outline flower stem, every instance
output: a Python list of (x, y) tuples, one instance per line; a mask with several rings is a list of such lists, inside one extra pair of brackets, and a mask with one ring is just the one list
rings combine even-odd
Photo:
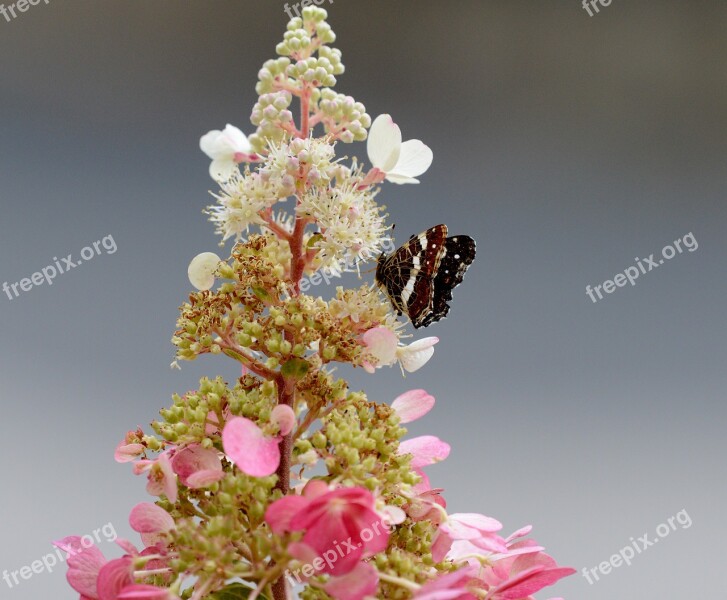
[[(278, 478), (275, 488), (281, 490), (284, 495), (287, 495), (290, 489), (290, 478), (293, 436), (292, 432), (282, 438), (280, 445), (280, 449), (281, 459), (276, 473)], [(293, 408), (295, 399), (295, 381), (291, 379), (287, 379), (280, 375), (276, 381), (278, 393), (278, 403), (286, 405)], [(288, 600), (288, 595), (287, 588), (284, 576), (281, 575), (272, 585), (273, 597), (274, 600)]]
[[(285, 494), (289, 493), (290, 485), (290, 476), (293, 434), (291, 433), (283, 437), (280, 446), (281, 460), (276, 472), (278, 477), (276, 488), (281, 490)], [(280, 376), (276, 380), (278, 391), (278, 404), (286, 405), (292, 408), (294, 407), (295, 389), (295, 382)]]
[[(306, 264), (307, 255), (303, 243), (305, 230), (307, 222), (304, 217), (296, 216), (294, 229), (288, 240), (292, 256), (290, 270), (293, 295), (297, 296), (300, 292), (300, 283)], [(286, 496), (290, 489), (290, 473), (291, 469), (293, 436), (292, 432), (282, 438), (280, 445), (281, 460), (276, 472), (278, 479), (276, 486)], [(278, 403), (294, 408), (295, 398), (295, 379), (287, 379), (280, 374), (276, 379), (278, 394)], [(310, 105), (311, 91), (306, 83), (300, 95), (301, 115), (301, 125), (298, 137), (307, 138), (310, 132)], [(273, 600), (288, 600), (288, 594), (285, 579), (282, 575), (272, 584)], [(299, 196), (296, 204), (300, 203)]]

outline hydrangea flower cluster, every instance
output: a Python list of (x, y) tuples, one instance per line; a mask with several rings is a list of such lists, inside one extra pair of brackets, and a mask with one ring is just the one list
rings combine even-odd
[[(126, 540), (118, 542), (125, 555), (111, 560), (73, 535), (56, 543), (69, 554), (68, 581), (84, 600), (257, 600), (368, 600), (376, 598), (430, 600), (524, 600), (574, 571), (557, 565), (530, 536), (530, 526), (505, 536), (499, 521), (478, 513), (449, 513), (441, 489), (431, 486), (425, 468), (448, 457), (450, 446), (435, 436), (408, 437), (404, 425), (426, 415), (436, 400), (420, 388), (405, 392), (388, 404), (373, 402), (333, 374), (338, 362), (372, 372), (399, 362), (403, 371), (414, 372), (433, 357), (435, 337), (404, 343), (404, 326), (376, 286), (334, 290), (330, 299), (300, 293), (300, 280), (325, 268), (335, 272), (378, 257), (388, 239), (385, 209), (375, 201), (382, 182), (416, 183), (432, 162), (432, 151), (419, 140), (402, 141), (401, 131), (387, 114), (372, 121), (362, 104), (332, 90), (344, 68), (325, 9), (306, 7), (301, 18), (291, 19), (275, 60), (266, 61), (260, 73), (251, 121), (258, 129), (249, 137), (232, 125), (204, 134), (199, 145), (211, 160), (210, 175), (221, 186), (207, 212), (223, 240), (235, 239), (230, 256), (223, 260), (211, 251), (197, 256), (189, 266), (189, 279), (197, 289), (181, 308), (174, 342), (179, 362), (218, 353), (239, 362), (243, 373), (232, 386), (221, 379), (202, 379), (197, 390), (173, 396), (173, 402), (152, 425), (153, 434), (129, 430), (114, 457), (147, 479), (147, 492), (157, 500), (134, 506), (129, 521), (144, 545), (141, 550)], [(336, 156), (340, 144), (366, 142), (371, 168)]]

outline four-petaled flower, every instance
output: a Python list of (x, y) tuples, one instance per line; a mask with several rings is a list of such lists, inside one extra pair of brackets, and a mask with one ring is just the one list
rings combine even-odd
[(256, 158), (248, 139), (242, 131), (234, 126), (228, 124), (223, 131), (217, 130), (212, 130), (200, 138), (200, 148), (212, 160), (209, 170), (211, 177), (217, 181), (224, 181), (229, 179), (238, 169), (237, 165), (242, 162), (250, 161)]
[(402, 143), (402, 135), (400, 129), (388, 114), (382, 114), (375, 119), (370, 129), (368, 138), (367, 147), (369, 158), (374, 168), (384, 174), (386, 180), (396, 184), (413, 183), (419, 183), (417, 177), (427, 171), (433, 160), (433, 154), (430, 148), (419, 140), (410, 140)]
[(434, 353), (434, 345), (439, 342), (439, 338), (432, 336), (418, 340), (408, 345), (400, 345), (398, 336), (387, 327), (380, 326), (367, 330), (362, 337), (362, 342), (366, 348), (369, 360), (365, 359), (363, 363), (364, 369), (370, 373), (374, 373), (376, 368), (393, 365), (398, 360), (403, 371), (415, 372), (428, 362)]
[(389, 531), (385, 522), (391, 522), (387, 516), (383, 516), (375, 510), (376, 499), (370, 491), (359, 487), (341, 488), (332, 490), (322, 482), (314, 480), (306, 486), (302, 495), (290, 495), (273, 502), (266, 512), (265, 519), (275, 534), (281, 535), (291, 532), (305, 532), (301, 542), (294, 550), (299, 556), (307, 558), (305, 549), (311, 549), (314, 557), (331, 558), (321, 567), (321, 572), (339, 576), (351, 573), (362, 560), (386, 549), (389, 537)]

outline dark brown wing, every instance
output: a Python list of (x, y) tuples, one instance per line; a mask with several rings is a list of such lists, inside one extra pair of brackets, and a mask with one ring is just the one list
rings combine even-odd
[(430, 310), (421, 315), (420, 319), (412, 321), (416, 328), (425, 327), (443, 318), (448, 314), (450, 307), (448, 303), (452, 300), (452, 290), (462, 282), (465, 273), (469, 266), (474, 260), (476, 253), (476, 243), (470, 236), (458, 235), (447, 239), (445, 243), (445, 250), (433, 279), (433, 302)]
[(432, 305), (433, 280), (443, 254), (447, 231), (447, 226), (442, 224), (431, 228), (421, 234), (414, 236), (390, 256), (381, 256), (377, 267), (376, 280), (388, 295), (394, 307), (398, 312), (407, 314), (413, 322), (429, 311)]

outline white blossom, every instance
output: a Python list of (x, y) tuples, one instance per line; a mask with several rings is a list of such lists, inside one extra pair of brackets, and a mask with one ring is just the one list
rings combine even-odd
[(201, 291), (208, 290), (214, 285), (215, 279), (215, 274), (221, 260), (215, 253), (209, 252), (205, 252), (199, 254), (192, 259), (188, 268), (188, 276), (190, 281), (194, 287)]
[(388, 114), (384, 114), (377, 117), (370, 128), (367, 146), (368, 156), (373, 166), (384, 173), (388, 181), (399, 184), (410, 183), (419, 183), (417, 177), (427, 171), (433, 161), (433, 154), (430, 148), (419, 140), (410, 140), (402, 143), (402, 135), (400, 129)]
[(229, 179), (220, 183), (221, 190), (220, 194), (212, 194), (217, 200), (217, 204), (208, 207), (207, 212), (211, 221), (216, 224), (218, 233), (223, 236), (223, 241), (233, 237), (238, 241), (248, 230), (250, 225), (265, 225), (265, 220), (261, 217), (261, 212), (266, 211), (279, 201), (287, 197), (287, 190), (281, 186), (280, 181), (270, 178), (267, 174), (258, 172), (241, 174), (237, 172)]
[(217, 181), (225, 181), (238, 172), (238, 163), (248, 160), (252, 153), (252, 148), (245, 134), (236, 127), (228, 124), (223, 131), (212, 130), (200, 138), (200, 148), (212, 161), (210, 165), (210, 176)]

